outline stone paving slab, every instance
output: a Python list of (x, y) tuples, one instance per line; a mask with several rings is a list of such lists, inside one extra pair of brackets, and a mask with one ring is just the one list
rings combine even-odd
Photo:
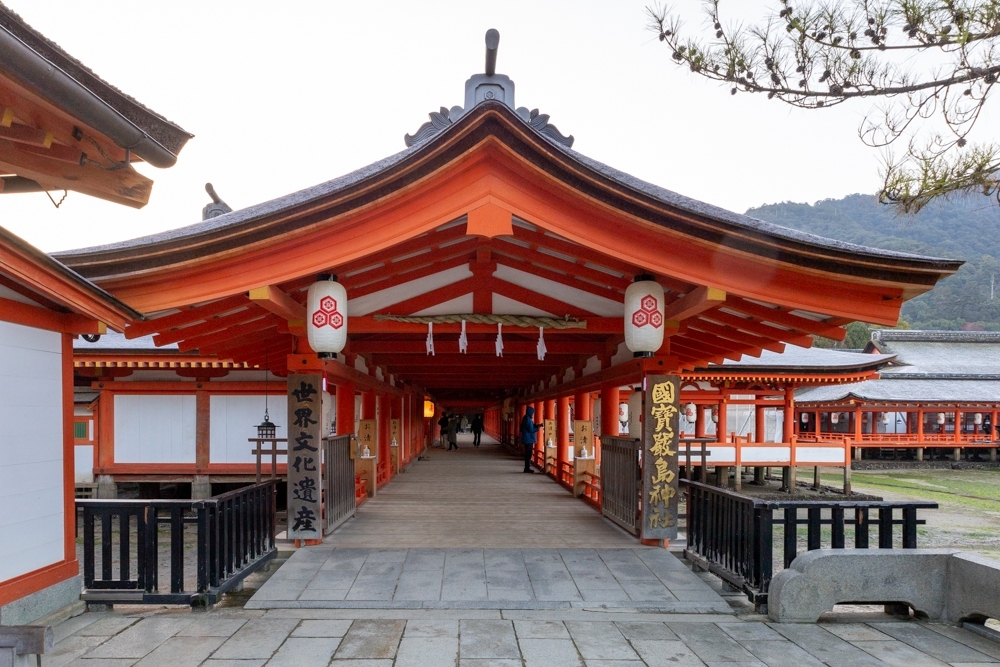
[[(888, 616), (876, 615), (876, 620), (809, 624), (773, 624), (756, 615), (666, 615), (608, 612), (593, 614), (573, 610), (540, 612), (499, 610), (489, 618), (468, 617), (469, 611), (385, 610), (272, 610), (258, 617), (239, 611), (221, 609), (207, 612), (164, 610), (132, 614), (117, 612), (84, 615), (54, 628), (60, 640), (44, 659), (45, 667), (145, 667), (161, 665), (169, 667), (365, 667), (510, 666), (575, 667), (887, 667), (1000, 667), (1000, 645), (963, 629), (911, 620), (887, 621)], [(544, 613), (549, 618), (529, 618), (524, 615)], [(341, 613), (345, 618), (326, 618)], [(366, 612), (374, 617), (357, 618)]]
[(496, 548), (408, 549), (345, 548), (322, 545), (298, 550), (257, 592), (246, 605), (247, 609), (363, 608), (394, 609), (553, 609), (586, 608), (645, 610), (664, 613), (731, 613), (731, 607), (710, 587), (667, 550), (645, 547), (599, 549), (595, 548), (527, 549)]

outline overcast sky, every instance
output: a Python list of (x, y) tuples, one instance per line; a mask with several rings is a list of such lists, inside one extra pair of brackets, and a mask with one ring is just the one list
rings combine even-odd
[[(736, 95), (677, 66), (647, 27), (643, 0), (433, 0), (230, 2), (195, 0), (2, 0), (30, 24), (112, 84), (195, 135), (171, 169), (138, 168), (155, 180), (150, 204), (139, 211), (72, 192), (58, 211), (43, 194), (9, 195), (0, 199), (0, 224), (47, 251), (91, 246), (196, 223), (208, 198), (203, 188), (208, 180), (235, 210), (337, 177), (403, 149), (403, 134), (415, 132), (431, 111), (464, 103), (464, 80), (484, 67), (484, 32), (493, 26), (501, 32), (498, 70), (516, 81), (516, 105), (541, 109), (561, 131), (576, 137), (575, 150), (660, 186), (735, 211), (786, 200), (809, 202), (877, 189), (879, 156), (857, 139), (857, 127), (868, 107), (846, 105), (823, 111), (794, 110), (760, 96)], [(674, 5), (700, 25), (699, 1), (681, 0)], [(741, 11), (760, 16), (775, 2), (740, 1)]]

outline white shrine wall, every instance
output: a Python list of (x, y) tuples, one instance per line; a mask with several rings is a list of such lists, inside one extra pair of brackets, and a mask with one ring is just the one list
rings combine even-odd
[[(210, 463), (255, 463), (256, 457), (251, 452), (254, 446), (248, 439), (257, 437), (256, 425), (262, 422), (265, 409), (265, 395), (238, 395), (212, 394), (210, 398)], [(267, 407), (271, 423), (277, 424), (276, 437), (285, 439), (287, 431), (287, 394), (269, 394), (267, 398)], [(285, 463), (285, 456), (278, 456), (278, 463)], [(270, 457), (265, 457), (265, 461), (270, 462)], [(285, 448), (282, 442), (278, 447)]]
[(62, 334), (31, 327), (0, 321), (0, 419), (5, 435), (0, 440), (0, 505), (5, 509), (0, 515), (0, 582), (64, 561), (64, 520)]
[(196, 449), (196, 399), (194, 393), (167, 395), (120, 394), (114, 396), (114, 453), (115, 463), (195, 463)]

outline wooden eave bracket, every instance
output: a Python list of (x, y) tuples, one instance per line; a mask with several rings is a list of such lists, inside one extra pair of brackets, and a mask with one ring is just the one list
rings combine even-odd
[(710, 287), (698, 287), (680, 299), (666, 306), (663, 319), (681, 321), (723, 304), (726, 302), (727, 294), (724, 290)]
[(306, 318), (306, 310), (304, 306), (294, 300), (287, 294), (275, 286), (269, 285), (252, 289), (248, 293), (249, 299), (266, 310), (285, 319), (290, 322), (304, 322)]

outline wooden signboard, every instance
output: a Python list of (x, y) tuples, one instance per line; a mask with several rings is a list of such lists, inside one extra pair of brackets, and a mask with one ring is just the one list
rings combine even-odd
[(287, 536), (291, 539), (322, 539), (321, 481), (321, 469), (322, 415), (321, 398), (322, 376), (317, 374), (290, 374), (287, 381), (288, 391), (288, 490), (287, 500), (288, 522)]
[(556, 428), (556, 421), (551, 419), (545, 419), (543, 422), (543, 462), (544, 467), (543, 472), (547, 473), (555, 468), (557, 459), (557, 452), (558, 442)]
[(643, 513), (640, 537), (645, 540), (676, 539), (678, 532), (677, 523), (678, 501), (678, 470), (679, 388), (679, 377), (672, 375), (651, 375), (646, 378), (646, 390), (644, 399), (643, 458)]
[(367, 445), (370, 457), (377, 457), (377, 442), (376, 438), (377, 428), (375, 419), (363, 419), (359, 421), (358, 438), (359, 456), (364, 456), (364, 450)]
[(401, 419), (390, 419), (390, 462), (393, 473), (398, 472), (400, 458), (399, 454), (401, 443)]
[(587, 456), (593, 456), (594, 452), (593, 437), (593, 422), (586, 420), (577, 420), (573, 422), (574, 436), (574, 457), (581, 456), (584, 447), (586, 448)]

